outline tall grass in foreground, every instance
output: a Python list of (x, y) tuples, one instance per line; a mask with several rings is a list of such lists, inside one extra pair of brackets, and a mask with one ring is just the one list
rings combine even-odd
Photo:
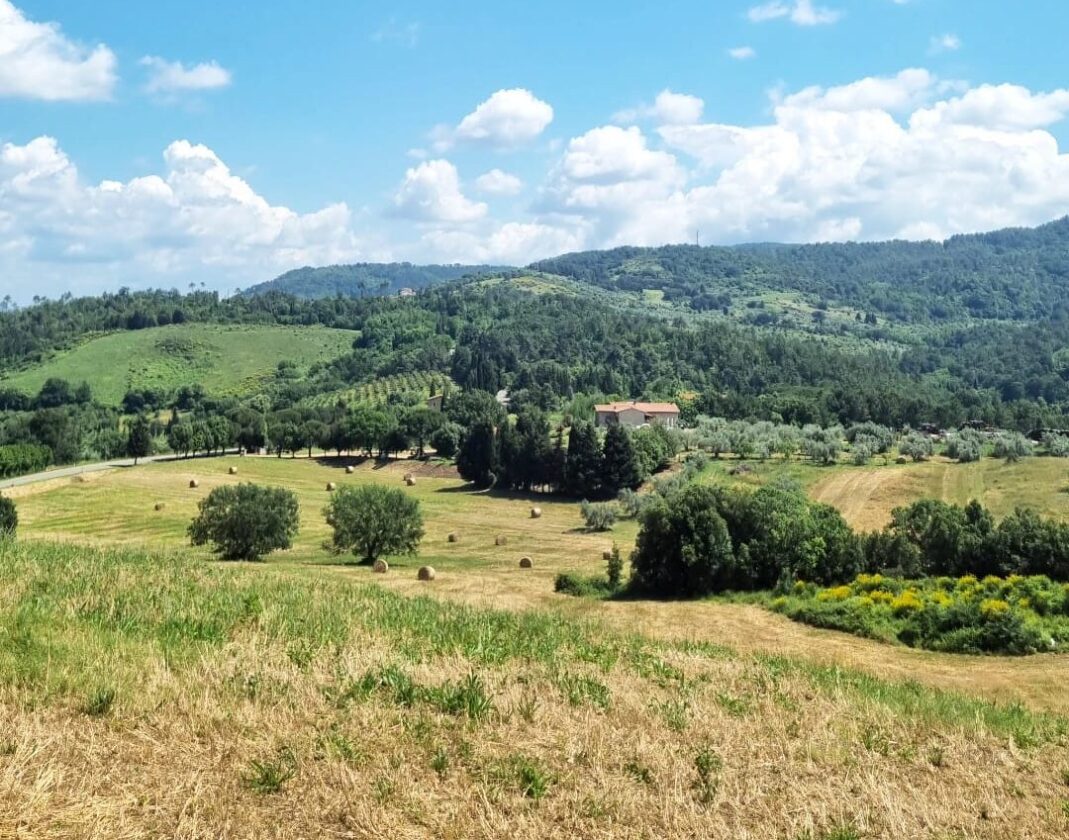
[[(576, 665), (605, 673), (621, 670), (660, 686), (686, 683), (686, 676), (668, 662), (680, 653), (715, 662), (737, 659), (773, 682), (785, 673), (802, 676), (816, 690), (886, 707), (896, 713), (966, 728), (979, 726), (1013, 736), (1021, 743), (1038, 743), (1061, 737), (1069, 728), (1064, 718), (974, 699), (912, 683), (887, 681), (857, 672), (778, 657), (738, 655), (728, 648), (702, 643), (666, 644), (547, 611), (510, 612), (475, 608), (425, 597), (404, 597), (370, 584), (359, 584), (307, 570), (207, 563), (180, 554), (172, 555), (0, 540), (0, 684), (20, 689), (26, 697), (41, 701), (88, 697), (93, 708), (105, 711), (137, 694), (145, 672), (161, 662), (167, 669), (181, 669), (230, 643), (252, 641), (284, 648), (296, 663), (331, 657), (347, 646), (379, 642), (401, 661), (413, 664), (454, 660), (490, 670), (513, 662), (541, 665), (560, 674), (553, 681), (566, 696), (592, 697), (603, 708), (611, 702), (602, 692), (570, 677), (565, 670)], [(437, 691), (463, 698), (463, 689), (446, 686)], [(455, 702), (424, 691), (439, 706)]]

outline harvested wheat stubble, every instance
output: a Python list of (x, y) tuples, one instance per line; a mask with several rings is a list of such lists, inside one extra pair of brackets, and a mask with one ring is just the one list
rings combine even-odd
[(373, 572), (382, 574), (388, 572), (389, 568), (387, 561), (379, 559), (374, 562), (373, 568)]
[(423, 566), (418, 571), (417, 578), (421, 581), (433, 581), (436, 577), (436, 573), (433, 567), (427, 566)]

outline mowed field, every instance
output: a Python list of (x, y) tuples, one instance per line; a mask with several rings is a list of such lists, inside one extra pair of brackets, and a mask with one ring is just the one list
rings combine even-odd
[[(602, 552), (616, 540), (626, 554), (637, 536), (634, 522), (623, 522), (610, 534), (585, 533), (576, 503), (472, 492), (445, 465), (362, 462), (347, 476), (344, 460), (227, 457), (151, 464), (19, 488), (20, 544), (0, 546), (0, 837), (88, 838), (209, 837), (708, 837), (855, 840), (862, 838), (1050, 838), (1069, 834), (1069, 656), (1008, 658), (938, 655), (809, 628), (753, 606), (719, 602), (592, 601), (556, 595), (551, 586), (557, 571), (602, 572)], [(302, 532), (295, 548), (261, 563), (224, 563), (186, 545), (185, 528), (211, 487), (245, 480), (290, 487), (302, 502)], [(395, 559), (384, 576), (329, 554), (322, 512), (329, 482), (395, 485), (419, 499), (428, 529), (417, 558)], [(787, 464), (780, 470), (818, 483), (849, 472)], [(776, 465), (759, 465), (739, 479), (754, 484), (776, 477)], [(416, 568), (429, 562), (439, 573), (431, 584), (416, 581)], [(727, 482), (730, 465), (718, 464), (709, 475)], [(523, 554), (534, 558), (533, 570), (518, 568)]]
[(876, 530), (886, 525), (894, 508), (922, 498), (933, 498), (960, 505), (976, 499), (990, 509), (996, 517), (1003, 517), (1019, 506), (1031, 508), (1043, 515), (1069, 521), (1069, 461), (1060, 458), (1032, 457), (1013, 463), (990, 458), (974, 463), (960, 464), (939, 458), (924, 463), (873, 468), (837, 468), (812, 482), (809, 488), (811, 496), (817, 500), (837, 507), (851, 525), (860, 530)]
[(41, 364), (0, 379), (0, 386), (17, 389), (35, 395), (47, 379), (57, 377), (73, 383), (92, 382), (94, 398), (105, 404), (117, 405), (129, 389), (171, 389), (200, 383), (208, 393), (218, 395), (243, 395), (255, 392), (264, 379), (274, 373), (279, 361), (291, 361), (301, 367), (335, 358), (351, 348), (354, 332), (316, 327), (232, 326), (201, 324), (184, 324), (116, 333), (92, 339)]
[[(446, 466), (399, 461), (384, 466), (367, 461), (347, 476), (345, 459), (319, 458), (229, 457), (166, 462), (29, 486), (9, 492), (18, 502), (22, 535), (35, 539), (179, 551), (210, 560), (207, 550), (189, 548), (186, 530), (201, 498), (220, 484), (250, 481), (288, 487), (299, 495), (302, 520), (301, 533), (292, 551), (271, 555), (269, 566), (285, 566), (302, 575), (327, 575), (372, 582), (409, 595), (427, 594), (476, 606), (511, 610), (550, 609), (573, 617), (603, 621), (625, 632), (637, 632), (664, 640), (724, 644), (743, 651), (799, 656), (815, 663), (841, 665), (1005, 701), (1022, 702), (1037, 709), (1069, 712), (1069, 696), (1063, 690), (1069, 675), (1069, 657), (991, 658), (940, 654), (890, 646), (844, 634), (806, 627), (755, 606), (710, 601), (671, 603), (637, 601), (597, 602), (554, 594), (552, 581), (558, 572), (604, 573), (603, 552), (617, 542), (626, 557), (635, 543), (637, 524), (624, 519), (609, 533), (584, 532), (578, 505), (568, 501), (473, 492)], [(713, 463), (706, 475), (707, 480), (755, 485), (786, 475), (809, 486), (811, 495), (839, 504), (858, 526), (858, 514), (851, 507), (860, 490), (828, 499), (828, 489), (861, 475), (865, 487), (888, 486), (894, 489), (859, 508), (874, 526), (894, 506), (910, 500), (934, 474), (940, 477), (937, 488), (968, 486), (961, 481), (944, 480), (945, 469), (987, 475), (994, 492), (1005, 494), (1007, 484), (1029, 488), (1035, 507), (1056, 512), (1063, 494), (1054, 479), (1061, 460), (1034, 458), (1008, 466), (994, 460), (974, 465), (930, 464), (860, 468), (842, 466), (829, 469), (775, 461), (751, 465), (752, 471), (733, 478), (734, 460)], [(381, 577), (326, 550), (330, 532), (321, 513), (328, 501), (327, 482), (340, 484), (374, 482), (400, 487), (420, 500), (427, 532), (416, 557), (391, 559), (391, 572)], [(431, 586), (417, 582), (415, 571), (423, 564), (432, 565), (440, 575)], [(517, 564), (525, 554), (534, 560), (534, 569), (521, 571)], [(412, 471), (417, 484), (406, 488), (402, 477)], [(532, 504), (543, 509), (542, 519), (530, 518)], [(201, 485), (195, 490), (187, 486), (194, 477)], [(507, 545), (495, 545), (497, 536), (505, 536)], [(459, 541), (447, 542), (452, 531)]]

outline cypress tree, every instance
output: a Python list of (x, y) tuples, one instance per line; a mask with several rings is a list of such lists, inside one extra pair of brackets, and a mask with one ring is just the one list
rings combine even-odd
[(470, 481), (481, 487), (490, 487), (496, 482), (501, 470), (499, 444), (494, 426), (488, 421), (480, 420), (473, 425), (465, 438), (457, 457), (457, 467), (460, 474), (465, 480)]
[(610, 495), (614, 495), (623, 489), (636, 489), (642, 482), (642, 472), (634, 451), (628, 430), (619, 424), (612, 424), (608, 429), (603, 446), (603, 461), (602, 478), (605, 492)]
[(571, 429), (565, 466), (565, 488), (567, 493), (578, 498), (595, 498), (601, 490), (602, 456), (595, 429), (590, 423), (581, 422), (575, 424)]

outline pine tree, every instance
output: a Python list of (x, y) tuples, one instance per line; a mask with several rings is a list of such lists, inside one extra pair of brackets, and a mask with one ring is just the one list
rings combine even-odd
[(602, 479), (605, 493), (614, 495), (623, 489), (634, 489), (640, 485), (642, 480), (642, 472), (627, 429), (619, 424), (609, 426), (603, 445), (603, 458)]
[(565, 491), (576, 498), (594, 498), (601, 492), (602, 456), (596, 431), (590, 423), (579, 422), (573, 426), (570, 434), (565, 469)]

